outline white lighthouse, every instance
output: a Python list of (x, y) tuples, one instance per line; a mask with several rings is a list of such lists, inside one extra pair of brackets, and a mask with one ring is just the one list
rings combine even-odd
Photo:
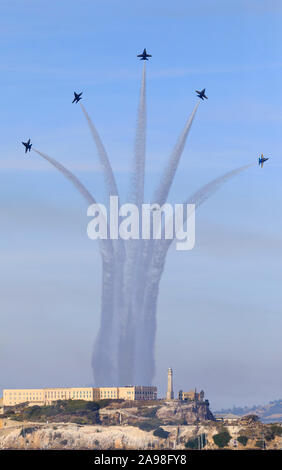
[(168, 371), (168, 377), (167, 388), (166, 399), (168, 400), (172, 400), (174, 399), (173, 384), (173, 373), (172, 368), (169, 368)]

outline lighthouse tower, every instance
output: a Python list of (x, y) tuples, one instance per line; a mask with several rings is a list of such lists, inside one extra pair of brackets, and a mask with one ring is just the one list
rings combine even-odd
[(173, 372), (171, 368), (169, 368), (168, 371), (168, 381), (167, 388), (166, 399), (168, 400), (172, 400), (174, 399), (173, 384)]

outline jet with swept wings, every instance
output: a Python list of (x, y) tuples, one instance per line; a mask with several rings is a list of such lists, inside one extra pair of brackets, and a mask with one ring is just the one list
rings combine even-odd
[(83, 92), (79, 93), (74, 92), (74, 98), (72, 102), (73, 103), (78, 103), (80, 99), (81, 100), (82, 99), (81, 96)]
[(30, 153), (32, 145), (31, 143), (31, 139), (30, 139), (26, 142), (22, 142), (22, 143), (25, 147), (25, 152), (26, 154), (29, 150)]
[(140, 60), (148, 60), (148, 57), (152, 57), (152, 55), (148, 54), (147, 53), (146, 48), (145, 48), (142, 53), (142, 54), (137, 55), (138, 58), (139, 56)]
[(264, 161), (265, 163), (269, 158), (264, 157), (262, 153), (261, 155), (258, 159), (258, 165), (262, 167), (260, 168), (263, 168)]
[(205, 89), (201, 90), (203, 91), (197, 91), (196, 89), (197, 96), (203, 100), (205, 99), (203, 98), (208, 99), (208, 98), (205, 94)]

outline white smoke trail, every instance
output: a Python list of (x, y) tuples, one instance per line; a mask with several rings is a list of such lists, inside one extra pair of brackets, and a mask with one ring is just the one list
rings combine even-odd
[[(115, 274), (115, 259), (111, 240), (100, 240), (100, 251), (102, 259), (102, 272), (103, 270), (102, 285), (101, 316), (101, 323), (94, 348), (92, 362), (95, 381), (98, 384), (108, 385), (116, 383), (117, 378), (116, 374), (115, 355), (115, 351), (113, 351), (114, 337), (114, 332), (112, 328), (114, 308), (114, 300), (113, 295), (115, 284), (114, 280)], [(56, 160), (46, 154), (41, 152), (33, 147), (33, 151), (46, 160), (62, 173), (76, 188), (84, 198), (88, 204), (96, 204), (95, 199), (75, 175)]]
[(235, 176), (241, 173), (247, 169), (257, 165), (252, 163), (252, 164), (245, 165), (236, 169), (232, 170), (217, 178), (213, 180), (209, 183), (205, 185), (196, 192), (185, 201), (184, 204), (195, 204), (196, 208), (205, 202), (205, 200), (209, 198), (215, 192), (226, 182), (233, 178)]
[(95, 204), (96, 202), (94, 198), (90, 193), (75, 175), (66, 168), (60, 163), (46, 154), (41, 152), (33, 147), (32, 150), (50, 163), (60, 171), (76, 188), (82, 195), (88, 203), (89, 204)]
[(138, 111), (135, 146), (132, 181), (132, 196), (133, 202), (139, 207), (143, 203), (144, 199), (144, 191), (145, 169), (146, 147), (146, 64), (144, 63), (142, 75), (141, 87), (140, 92), (140, 98)]
[(108, 187), (110, 195), (118, 195), (118, 191), (116, 182), (110, 162), (106, 151), (99, 134), (95, 127), (84, 106), (80, 102), (80, 106), (89, 126), (92, 136), (96, 145), (99, 158), (104, 174), (105, 182)]
[[(123, 302), (124, 298), (123, 293), (123, 277), (125, 257), (125, 247), (122, 239), (112, 241), (115, 253), (116, 262), (115, 269), (115, 286), (113, 294), (114, 300), (114, 312), (112, 328), (114, 332), (114, 345), (111, 346), (116, 350), (113, 360), (116, 360), (118, 352), (118, 339), (120, 335), (119, 331), (123, 320), (123, 315), (124, 309)], [(109, 196), (119, 196), (119, 194), (116, 182), (110, 161), (100, 136), (91, 119), (82, 103), (79, 104), (86, 119), (96, 146), (101, 167), (103, 171), (105, 182), (108, 189)], [(122, 377), (119, 377), (119, 383), (121, 383)], [(123, 371), (124, 367), (120, 367), (119, 370)]]
[[(139, 325), (140, 338), (140, 342), (143, 346), (143, 354), (138, 354), (138, 380), (142, 383), (151, 383), (155, 372), (155, 365), (154, 352), (156, 332), (156, 324), (157, 302), (160, 281), (164, 268), (168, 250), (174, 240), (167, 240), (163, 239), (155, 242), (151, 264), (146, 275), (146, 285), (144, 299), (142, 321), (142, 325)], [(237, 175), (255, 165), (249, 164), (228, 172), (213, 180), (201, 188), (186, 200), (184, 204), (195, 204), (197, 208), (216, 192), (225, 183)]]
[[(169, 159), (166, 167), (162, 176), (158, 187), (154, 195), (153, 201), (161, 206), (166, 202), (167, 198), (177, 170), (192, 124), (199, 106), (199, 103), (197, 103), (187, 121), (178, 139)], [(134, 310), (136, 313), (136, 329), (139, 329), (140, 321), (143, 325), (142, 310), (142, 304), (144, 300), (144, 294), (146, 282), (146, 274), (152, 258), (154, 246), (158, 242), (151, 239), (142, 242), (142, 251), (139, 257), (138, 264), (139, 264), (138, 275), (135, 284), (135, 301)], [(137, 362), (136, 369), (139, 369), (138, 360), (142, 356), (143, 344), (142, 334), (140, 332), (136, 344), (136, 352)]]
[(190, 130), (199, 105), (198, 102), (188, 119), (182, 132), (173, 150), (166, 168), (161, 179), (159, 186), (156, 191), (154, 197), (154, 202), (160, 204), (161, 206), (165, 203), (177, 170), (181, 156), (183, 152), (188, 135)]
[[(126, 247), (126, 260), (124, 272), (124, 287), (125, 299), (123, 315), (121, 326), (119, 346), (119, 362), (121, 366), (120, 371), (121, 383), (133, 383), (134, 377), (135, 336), (136, 333), (134, 316), (137, 312), (135, 307), (134, 296), (137, 277), (141, 246), (141, 240), (128, 240)], [(135, 143), (134, 153), (133, 170), (131, 180), (131, 191), (130, 200), (139, 208), (139, 214), (141, 214), (141, 208), (144, 201), (145, 163), (146, 157), (146, 66), (144, 62), (142, 74), (137, 120)]]

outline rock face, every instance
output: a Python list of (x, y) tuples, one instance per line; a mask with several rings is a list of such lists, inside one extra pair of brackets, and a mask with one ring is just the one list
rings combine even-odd
[[(0, 450), (17, 449), (44, 449), (48, 450), (55, 449), (97, 449), (101, 450), (112, 449), (185, 449), (189, 440), (195, 440), (199, 436), (205, 434), (206, 449), (219, 449), (213, 438), (221, 432), (229, 433), (230, 439), (225, 448), (230, 449), (256, 449), (261, 448), (262, 434), (265, 438), (265, 449), (281, 449), (282, 443), (282, 427), (278, 425), (263, 425), (257, 422), (242, 426), (238, 424), (227, 425), (219, 422), (207, 421), (193, 425), (165, 425), (161, 427), (168, 433), (167, 440), (154, 435), (154, 431), (144, 431), (135, 426), (124, 425), (120, 426), (85, 425), (81, 426), (73, 423), (53, 423), (49, 424), (35, 423), (19, 423), (10, 421), (5, 428), (0, 429)], [(244, 436), (247, 440), (247, 445), (242, 443), (237, 436)], [(171, 403), (171, 410), (174, 408)]]
[(127, 426), (80, 426), (73, 424), (68, 424), (62, 423), (55, 425), (34, 425), (26, 427), (19, 426), (12, 428), (8, 428), (0, 434), (0, 450), (7, 449), (79, 449), (83, 450), (88, 449), (125, 449), (148, 448), (152, 443), (157, 443), (157, 439), (150, 434), (135, 427)]
[(215, 421), (215, 419), (209, 408), (208, 402), (192, 402), (186, 403), (175, 400), (166, 402), (157, 412), (156, 416), (165, 422), (168, 422), (178, 420), (184, 424), (193, 424), (198, 421)]

